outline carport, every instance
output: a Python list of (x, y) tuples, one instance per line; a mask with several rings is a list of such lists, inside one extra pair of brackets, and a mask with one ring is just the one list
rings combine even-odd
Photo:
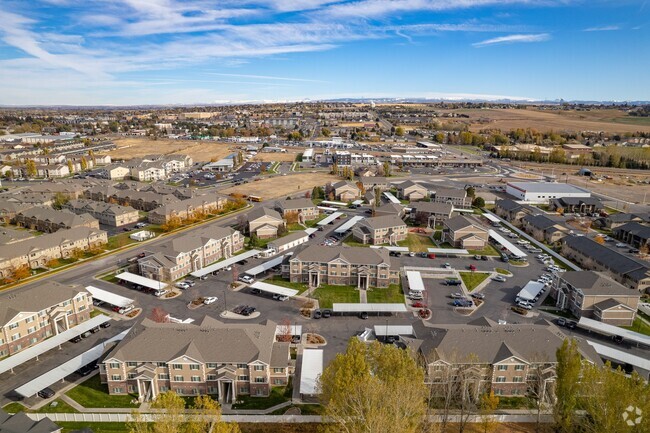
[(395, 197), (392, 193), (388, 192), (383, 192), (383, 194), (391, 203), (396, 204), (401, 204), (400, 200)]
[(335, 228), (335, 233), (340, 234), (344, 233), (351, 229), (360, 221), (366, 218), (362, 216), (354, 216), (352, 218), (336, 229)]
[(371, 313), (375, 313), (378, 315), (381, 313), (398, 313), (407, 312), (406, 306), (401, 303), (334, 303), (332, 309), (334, 313), (344, 314)]
[(281, 265), (285, 258), (290, 256), (294, 253), (290, 253), (285, 255), (274, 258), (265, 262), (246, 271), (246, 274), (256, 277), (256, 276), (269, 270), (279, 265)]
[(210, 265), (199, 270), (194, 272), (190, 273), (191, 276), (198, 278), (209, 274), (215, 271), (219, 270), (237, 263), (243, 260), (248, 259), (262, 252), (260, 250), (254, 249), (218, 262)]
[(0, 374), (9, 371), (13, 371), (14, 368), (34, 358), (38, 359), (39, 356), (57, 347), (73, 338), (82, 334), (102, 324), (111, 320), (111, 318), (105, 315), (101, 315), (92, 318), (56, 335), (4, 359), (0, 361)]
[(508, 240), (494, 230), (490, 229), (488, 232), (490, 237), (493, 239), (503, 247), (505, 247), (513, 256), (520, 258), (524, 258), (528, 256)]
[(406, 247), (387, 246), (375, 245), (371, 245), (370, 248), (375, 249), (385, 249), (389, 251), (404, 253), (408, 253), (410, 248)]
[(443, 256), (457, 256), (470, 255), (470, 254), (467, 249), (444, 248), (428, 248), (427, 251), (434, 254)]
[(288, 288), (267, 283), (257, 281), (250, 285), (251, 288), (260, 290), (266, 292), (285, 296), (292, 297), (298, 294), (300, 291)]
[(648, 372), (650, 372), (650, 360), (601, 344), (588, 340), (587, 343), (592, 346), (597, 353), (602, 357), (615, 362), (623, 364), (628, 364), (646, 372), (646, 381), (648, 378)]
[(318, 226), (324, 226), (334, 221), (343, 215), (343, 212), (338, 212), (338, 211), (333, 213), (317, 223)]
[(382, 325), (375, 325), (374, 330), (375, 336), (379, 337), (394, 336), (415, 336), (414, 331), (412, 325), (390, 325), (386, 326)]
[(610, 336), (620, 336), (629, 341), (645, 345), (650, 347), (650, 336), (649, 336), (604, 323), (591, 319), (585, 317), (581, 317), (578, 322), (578, 326), (589, 331), (593, 331)]
[(318, 394), (318, 380), (323, 371), (323, 349), (305, 349), (302, 354), (302, 358), (300, 378), (300, 386), (299, 391), (302, 397), (312, 397)]
[(91, 294), (94, 299), (107, 303), (114, 306), (121, 307), (126, 307), (133, 304), (134, 300), (129, 298), (124, 297), (102, 289), (91, 286), (86, 286), (86, 290)]
[(125, 281), (145, 287), (153, 289), (162, 289), (168, 286), (167, 284), (161, 281), (156, 280), (148, 278), (135, 274), (128, 272), (124, 272), (115, 276), (119, 280)]
[(416, 271), (406, 271), (406, 274), (408, 282), (409, 290), (415, 292), (425, 292), (425, 287), (420, 272)]
[(130, 330), (130, 328), (83, 353), (77, 357), (73, 358), (57, 367), (15, 389), (15, 392), (26, 398), (33, 396), (41, 390), (63, 379), (76, 371), (82, 367), (100, 358), (108, 345), (115, 341), (119, 341), (123, 339)]
[(540, 294), (542, 290), (545, 286), (544, 284), (536, 281), (530, 281), (518, 292), (517, 297), (524, 300), (533, 302), (536, 297)]

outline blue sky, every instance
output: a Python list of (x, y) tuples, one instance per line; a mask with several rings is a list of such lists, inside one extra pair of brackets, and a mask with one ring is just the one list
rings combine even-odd
[(250, 101), (274, 101), (354, 97), (430, 97), (459, 98), (463, 97), (588, 100), (650, 100), (650, 0), (202, 0), (0, 0), (0, 105), (59, 104), (85, 105), (180, 104)]

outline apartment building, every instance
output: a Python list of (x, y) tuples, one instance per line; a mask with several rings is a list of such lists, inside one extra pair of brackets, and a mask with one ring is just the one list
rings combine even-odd
[(32, 269), (46, 267), (49, 260), (70, 258), (78, 251), (87, 251), (104, 246), (107, 242), (107, 235), (105, 231), (83, 227), (78, 227), (71, 229), (58, 231), (54, 233), (47, 234), (0, 246), (0, 279), (11, 276), (13, 270), (26, 265)]
[(373, 191), (377, 188), (383, 191), (389, 188), (390, 184), (389, 178), (378, 176), (360, 176), (359, 179), (363, 186), (364, 190), (369, 191)]
[(279, 228), (285, 224), (283, 218), (278, 212), (272, 209), (264, 207), (256, 207), (246, 215), (249, 235), (255, 234), (260, 239), (265, 239), (277, 237)]
[(635, 318), (640, 298), (639, 292), (626, 287), (611, 279), (601, 272), (589, 271), (570, 271), (558, 275), (550, 293), (556, 301), (556, 306), (564, 310), (568, 310), (577, 317), (586, 317), (616, 326), (631, 326)]
[(138, 161), (140, 162), (130, 163), (130, 176), (132, 179), (145, 182), (163, 180), (167, 178), (167, 173), (163, 164), (158, 161), (148, 162)]
[(355, 241), (365, 244), (379, 245), (384, 244), (396, 245), (398, 242), (406, 239), (408, 232), (406, 224), (401, 218), (396, 215), (381, 216), (368, 218), (362, 220), (352, 228), (352, 235)]
[(116, 227), (136, 223), (139, 218), (139, 211), (129, 206), (124, 206), (108, 203), (81, 199), (79, 200), (72, 200), (63, 205), (63, 208), (75, 213), (79, 215), (84, 214), (90, 215), (99, 221), (100, 224)]
[(142, 276), (160, 281), (174, 281), (192, 272), (197, 271), (213, 263), (222, 258), (228, 258), (244, 247), (244, 238), (240, 232), (228, 227), (211, 226), (173, 239), (165, 243), (144, 249), (145, 257), (138, 260), (139, 270)]
[(487, 245), (489, 238), (488, 230), (472, 218), (463, 216), (457, 216), (443, 222), (442, 241), (450, 243), (454, 248), (477, 249), (482, 249)]
[(147, 217), (149, 222), (156, 224), (164, 224), (174, 219), (184, 220), (203, 215), (207, 215), (222, 209), (228, 201), (226, 198), (217, 196), (216, 194), (207, 194), (180, 201), (176, 201), (162, 206), (149, 212)]
[(317, 245), (304, 245), (294, 252), (287, 265), (283, 265), (283, 275), (292, 282), (309, 284), (310, 286), (317, 287), (321, 284), (338, 285), (351, 285), (365, 290), (371, 287), (385, 288), (392, 284), (399, 284), (399, 269), (397, 263), (393, 263), (386, 249), (371, 249), (363, 247), (336, 246), (327, 248)]
[(471, 208), (472, 198), (467, 196), (467, 192), (463, 189), (443, 188), (436, 188), (431, 197), (431, 202), (445, 203), (449, 203), (453, 205), (458, 208)]
[(552, 218), (541, 214), (539, 215), (527, 215), (522, 218), (522, 229), (533, 236), (536, 240), (550, 244), (554, 244), (558, 242), (569, 233), (569, 229), (562, 225), (563, 220), (559, 218)]
[(458, 214), (454, 210), (453, 205), (449, 203), (431, 202), (418, 202), (411, 205), (411, 209), (410, 216), (411, 220), (420, 225), (424, 225), (430, 227), (440, 224)]
[(394, 215), (400, 218), (404, 217), (406, 212), (406, 208), (400, 204), (389, 202), (374, 209), (374, 215), (372, 215), (376, 217), (383, 216)]
[(332, 186), (336, 200), (346, 202), (355, 200), (359, 198), (361, 194), (361, 191), (358, 186), (349, 182), (344, 181), (340, 181), (332, 185)]
[(27, 291), (19, 291), (9, 296), (5, 296), (0, 305), (0, 357), (12, 355), (88, 320), (93, 309), (92, 297), (84, 290), (73, 286), (60, 284), (52, 281), (46, 281)]
[(636, 248), (644, 247), (650, 245), (650, 226), (641, 224), (637, 222), (629, 222), (615, 228), (612, 232), (614, 237)]
[(67, 210), (58, 210), (47, 207), (34, 207), (17, 213), (14, 219), (15, 224), (19, 226), (48, 233), (52, 233), (61, 230), (81, 227), (85, 227), (93, 229), (99, 229), (99, 221), (87, 213), (79, 214), (74, 213)]
[(418, 201), (424, 199), (428, 197), (429, 193), (428, 189), (420, 184), (419, 184), (409, 180), (396, 185), (398, 198), (403, 200), (407, 200), (413, 202)]
[(520, 226), (522, 220), (525, 216), (529, 214), (525, 206), (513, 200), (507, 199), (496, 200), (494, 210), (495, 214), (517, 226)]
[(276, 201), (276, 208), (282, 215), (285, 219), (292, 214), (297, 214), (300, 221), (307, 221), (315, 219), (319, 216), (319, 211), (317, 207), (310, 199), (304, 198), (298, 198), (294, 199)]
[(601, 227), (613, 230), (616, 228), (629, 222), (636, 222), (646, 224), (650, 223), (650, 213), (614, 213), (596, 221), (595, 222), (600, 224)]
[(102, 186), (101, 185), (87, 189), (84, 197), (91, 200), (100, 201), (117, 204), (124, 206), (130, 206), (138, 210), (149, 212), (161, 206), (179, 201), (175, 195), (129, 189), (120, 189), (110, 186)]
[(549, 205), (550, 209), (556, 211), (562, 209), (564, 213), (597, 213), (604, 209), (603, 203), (598, 199), (594, 197), (583, 198), (575, 197), (562, 197), (549, 200)]
[(637, 289), (642, 293), (650, 291), (650, 268), (647, 263), (636, 260), (598, 243), (585, 236), (565, 236), (561, 242), (561, 254), (568, 259), (573, 261), (585, 269), (603, 272), (619, 283), (631, 288)]
[[(525, 323), (501, 325), (488, 318), (479, 318), (465, 325), (442, 325), (428, 326), (421, 322), (414, 324), (416, 336), (422, 339), (412, 343), (422, 355), (426, 366), (426, 380), (433, 386), (452, 388), (456, 390), (461, 389), (475, 402), (479, 401), (480, 395), (491, 390), (498, 396), (511, 397), (526, 396), (531, 389), (549, 403), (554, 401), (557, 360), (556, 352), (567, 337), (553, 324), (542, 318), (533, 323)], [(578, 339), (580, 356), (587, 362), (602, 364), (598, 355), (584, 340)]]
[(223, 404), (234, 403), (242, 394), (257, 397), (269, 397), (273, 386), (286, 386), (293, 372), (288, 343), (276, 341), (277, 324), (270, 321), (260, 324), (244, 323), (226, 324), (206, 315), (198, 324), (157, 323), (146, 318), (138, 325), (110, 352), (105, 356), (100, 366), (100, 380), (108, 385), (109, 394), (114, 395), (136, 394), (141, 402), (152, 400), (160, 393), (171, 390), (182, 396), (213, 395)]

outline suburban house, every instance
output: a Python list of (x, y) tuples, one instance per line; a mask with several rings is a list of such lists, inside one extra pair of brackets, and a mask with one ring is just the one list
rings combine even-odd
[(454, 211), (453, 205), (449, 203), (435, 202), (418, 202), (411, 205), (410, 219), (419, 225), (423, 225), (430, 227), (441, 224), (445, 221), (457, 215)]
[(568, 310), (577, 317), (585, 317), (601, 321), (615, 326), (631, 326), (635, 318), (640, 298), (639, 292), (628, 288), (614, 281), (602, 273), (593, 271), (569, 271), (558, 275), (550, 294), (556, 301), (556, 306), (564, 310)]
[(413, 202), (428, 198), (429, 192), (427, 188), (419, 184), (409, 180), (408, 180), (396, 185), (398, 198), (403, 200), (407, 200)]
[(502, 199), (496, 201), (494, 210), (495, 214), (517, 226), (520, 226), (523, 218), (529, 214), (527, 207), (513, 200), (509, 199)]
[(135, 209), (129, 206), (124, 206), (102, 202), (98, 202), (84, 199), (72, 200), (64, 204), (63, 208), (68, 210), (77, 214), (89, 214), (98, 220), (100, 224), (116, 227), (136, 223), (139, 218), (139, 212)]
[(109, 395), (135, 394), (140, 401), (150, 401), (161, 393), (171, 390), (182, 396), (215, 395), (220, 403), (229, 404), (238, 400), (240, 396), (269, 397), (273, 386), (286, 386), (293, 371), (288, 342), (277, 342), (277, 324), (270, 321), (261, 324), (245, 323), (223, 323), (207, 315), (200, 322), (190, 324), (158, 323), (146, 318), (125, 336), (103, 359), (100, 365), (100, 380), (108, 385)]
[(436, 188), (431, 198), (431, 201), (436, 202), (445, 203), (449, 203), (453, 205), (458, 208), (471, 208), (472, 198), (467, 196), (467, 192), (463, 189), (443, 188)]
[(650, 289), (650, 267), (645, 263), (636, 260), (598, 243), (585, 236), (566, 236), (561, 243), (561, 254), (565, 257), (573, 261), (585, 269), (605, 272), (616, 281), (627, 287), (638, 289), (641, 293), (646, 292)]
[(541, 214), (539, 215), (526, 215), (522, 220), (522, 226), (523, 230), (530, 234), (537, 240), (549, 244), (553, 244), (559, 241), (568, 234), (569, 230), (561, 224), (560, 225), (561, 219), (554, 219)]
[[(552, 323), (544, 319), (539, 319), (533, 323), (499, 324), (488, 318), (483, 317), (472, 321), (467, 324), (441, 325), (426, 325), (422, 322), (418, 322), (413, 325), (418, 339), (409, 344), (420, 351), (426, 366), (426, 381), (432, 386), (449, 387), (466, 389), (471, 400), (478, 403), (481, 395), (492, 390), (495, 395), (507, 397), (526, 396), (531, 390), (543, 400), (552, 403), (555, 397), (556, 369), (557, 365), (556, 352), (567, 337)], [(603, 364), (595, 350), (582, 339), (578, 339), (578, 349), (581, 356), (587, 363)]]
[(379, 245), (384, 244), (396, 245), (398, 242), (406, 239), (408, 232), (406, 224), (401, 218), (396, 215), (381, 216), (366, 218), (358, 222), (352, 229), (352, 235), (355, 241), (365, 244)]
[(361, 191), (358, 186), (352, 183), (344, 181), (340, 181), (332, 185), (332, 186), (336, 200), (346, 202), (355, 200), (359, 198), (361, 194)]
[(154, 224), (164, 224), (176, 219), (180, 221), (208, 215), (219, 210), (223, 209), (228, 200), (215, 194), (206, 194), (163, 205), (156, 209), (149, 212), (147, 217), (148, 221)]
[(364, 247), (337, 246), (325, 248), (319, 245), (305, 245), (298, 248), (287, 264), (282, 267), (283, 276), (288, 277), (291, 282), (308, 284), (310, 286), (317, 287), (321, 284), (336, 285), (350, 285), (362, 289), (367, 289), (371, 287), (385, 288), (392, 284), (399, 284), (399, 269), (396, 263), (392, 262), (388, 250), (384, 249), (371, 249)]
[(650, 226), (641, 224), (637, 222), (628, 222), (613, 229), (613, 236), (618, 239), (634, 247), (639, 248), (649, 246), (650, 240)]
[(78, 227), (29, 238), (6, 245), (0, 245), (0, 279), (10, 277), (15, 269), (26, 266), (32, 269), (46, 267), (49, 262), (54, 259), (64, 259), (72, 257), (79, 251), (87, 251), (102, 247), (108, 242), (106, 231), (85, 227)]
[(279, 228), (285, 224), (281, 215), (273, 209), (262, 207), (256, 207), (246, 215), (248, 226), (248, 231), (249, 235), (255, 234), (259, 239), (265, 239), (277, 237)]
[(284, 219), (289, 220), (292, 215), (297, 215), (298, 219), (297, 221), (307, 221), (315, 219), (319, 216), (319, 211), (316, 205), (310, 199), (304, 198), (298, 198), (294, 199), (276, 201), (276, 208), (282, 215)]
[(556, 211), (562, 209), (564, 213), (597, 213), (604, 209), (604, 206), (600, 200), (594, 197), (581, 198), (577, 197), (562, 197), (558, 198), (552, 199), (549, 202), (550, 209)]
[(199, 231), (189, 233), (171, 240), (160, 245), (152, 246), (145, 250), (145, 257), (139, 259), (138, 263), (140, 274), (145, 277), (160, 281), (174, 281), (188, 274), (199, 270), (223, 258), (229, 258), (244, 247), (244, 238), (240, 232), (228, 227), (209, 226)]
[(85, 290), (72, 286), (60, 284), (52, 281), (46, 281), (27, 291), (18, 291), (9, 296), (5, 296), (0, 305), (0, 356), (3, 357), (15, 354), (46, 339), (69, 329), (89, 319), (93, 308), (92, 298)]
[(405, 214), (406, 208), (400, 204), (392, 203), (390, 202), (378, 207), (374, 211), (374, 217), (384, 216), (388, 216), (393, 215), (402, 218)]
[(488, 230), (478, 222), (472, 218), (460, 215), (449, 219), (443, 222), (442, 241), (447, 242), (456, 248), (472, 249), (479, 250), (484, 248), (488, 243), (489, 237)]
[(47, 207), (34, 207), (17, 213), (15, 217), (15, 224), (19, 226), (48, 233), (52, 233), (64, 229), (68, 229), (80, 227), (99, 229), (99, 221), (90, 215), (86, 213), (78, 215), (67, 210), (57, 210)]

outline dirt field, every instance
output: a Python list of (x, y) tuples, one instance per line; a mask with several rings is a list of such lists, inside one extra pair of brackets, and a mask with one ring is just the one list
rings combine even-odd
[(289, 149), (287, 153), (281, 152), (264, 153), (260, 152), (252, 159), (256, 161), (269, 162), (273, 161), (288, 162), (293, 162), (298, 154), (302, 151), (290, 151)]
[(213, 159), (221, 159), (233, 151), (234, 147), (232, 143), (223, 143), (200, 141), (172, 140), (164, 139), (152, 140), (144, 137), (114, 139), (117, 149), (109, 153), (113, 159), (129, 159), (141, 157), (150, 154), (187, 154), (191, 156), (194, 161), (203, 161), (207, 162)]
[(260, 181), (240, 185), (224, 189), (219, 192), (226, 194), (232, 193), (250, 195), (252, 194), (260, 196), (265, 200), (270, 198), (285, 197), (300, 191), (311, 189), (315, 186), (322, 186), (329, 182), (333, 183), (341, 179), (325, 173), (305, 173), (283, 176), (277, 176)]
[(444, 122), (448, 121), (452, 122), (457, 121), (469, 124), (470, 130), (477, 131), (488, 128), (497, 128), (505, 131), (518, 128), (530, 128), (542, 131), (603, 131), (613, 133), (618, 133), (642, 131), (650, 132), (650, 118), (638, 118), (630, 117), (620, 110), (609, 109), (586, 111), (541, 111), (534, 109), (521, 110), (517, 109), (465, 109), (449, 111), (469, 115), (470, 119), (439, 119)]

